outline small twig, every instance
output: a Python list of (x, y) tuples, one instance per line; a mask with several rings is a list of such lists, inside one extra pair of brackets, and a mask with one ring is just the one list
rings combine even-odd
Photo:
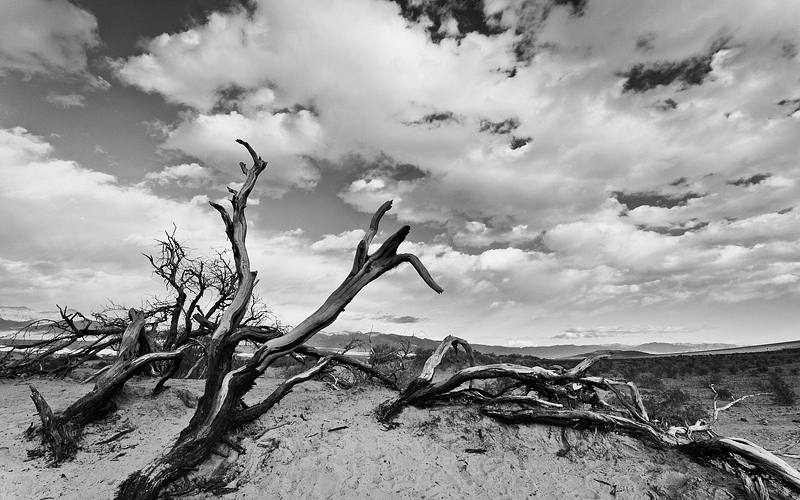
[(345, 425), (341, 425), (343, 426), (340, 426), (329, 429), (328, 430), (327, 432), (332, 432), (349, 428), (349, 426)]
[(289, 424), (290, 422), (286, 421), (281, 423), (265, 429), (256, 436), (255, 439), (257, 441), (261, 438), (268, 432), (272, 430), (276, 429)]
[(118, 439), (134, 430), (134, 428), (130, 428), (119, 432), (108, 438), (97, 442), (96, 441), (95, 445), (99, 445), (106, 444), (113, 441)]

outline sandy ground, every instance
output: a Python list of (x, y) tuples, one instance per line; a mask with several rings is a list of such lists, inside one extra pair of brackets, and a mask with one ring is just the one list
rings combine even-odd
[[(543, 426), (517, 427), (497, 423), (468, 408), (408, 409), (399, 417), (400, 427), (386, 431), (371, 415), (377, 404), (393, 396), (389, 390), (370, 387), (338, 392), (317, 381), (298, 386), (277, 408), (237, 435), (246, 452), (240, 455), (223, 444), (218, 448), (223, 456), (213, 456), (199, 471), (218, 485), (215, 493), (189, 493), (181, 499), (293, 499), (297, 498), (352, 499), (532, 498), (555, 499), (725, 499), (744, 498), (737, 479), (695, 463), (677, 452), (653, 450), (626, 436)], [(42, 458), (29, 459), (26, 451), (39, 445), (22, 437), (27, 427), (38, 418), (29, 396), (29, 385), (36, 386), (55, 410), (63, 408), (92, 387), (74, 382), (34, 378), (21, 380), (0, 380), (0, 499), (110, 499), (121, 480), (167, 448), (191, 417), (192, 396), (201, 394), (201, 382), (178, 379), (159, 397), (148, 396), (154, 380), (133, 379), (117, 398), (119, 409), (114, 414), (85, 428), (82, 446), (74, 461), (49, 469)], [(752, 422), (741, 422), (733, 418), (723, 421), (720, 430), (756, 440), (773, 449), (800, 437), (800, 427), (785, 414), (786, 428), (777, 429)], [(249, 395), (252, 402), (268, 393), (281, 381), (277, 378), (264, 378)], [(132, 431), (106, 445), (98, 443), (128, 428)]]

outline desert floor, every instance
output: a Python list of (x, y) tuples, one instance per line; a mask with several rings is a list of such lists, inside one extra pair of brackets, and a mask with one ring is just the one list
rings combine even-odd
[[(394, 395), (391, 391), (373, 386), (338, 391), (320, 382), (309, 382), (298, 387), (272, 411), (238, 434), (243, 455), (222, 444), (197, 474), (207, 477), (207, 491), (188, 490), (189, 482), (176, 482), (172, 494), (183, 499), (221, 498), (225, 499), (300, 498), (350, 499), (527, 498), (560, 499), (725, 499), (744, 498), (737, 478), (697, 464), (679, 452), (654, 450), (625, 435), (542, 426), (519, 427), (501, 424), (484, 417), (471, 408), (407, 409), (399, 418), (400, 426), (387, 431), (371, 416), (375, 406)], [(77, 458), (56, 468), (48, 468), (43, 458), (29, 459), (27, 451), (39, 445), (24, 438), (24, 431), (38, 419), (28, 389), (33, 384), (57, 411), (91, 389), (91, 383), (35, 378), (0, 380), (0, 499), (110, 499), (121, 480), (167, 448), (190, 418), (195, 398), (202, 392), (200, 380), (176, 380), (158, 397), (149, 396), (154, 380), (133, 379), (117, 398), (118, 410), (105, 419), (87, 426)], [(751, 439), (771, 450), (789, 447), (800, 440), (797, 407), (782, 408), (767, 404), (729, 409), (715, 426), (721, 434)], [(283, 378), (263, 377), (249, 395), (252, 402), (268, 394)], [(100, 442), (130, 428), (127, 434), (106, 444)], [(785, 459), (797, 468), (799, 460)]]

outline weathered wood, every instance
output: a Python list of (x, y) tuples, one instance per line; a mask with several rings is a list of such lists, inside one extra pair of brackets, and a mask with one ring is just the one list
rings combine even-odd
[[(380, 422), (386, 423), (397, 416), (408, 405), (417, 406), (440, 400), (466, 382), (474, 380), (504, 377), (519, 380), (532, 387), (546, 388), (545, 383), (562, 383), (570, 381), (578, 381), (593, 364), (608, 355), (598, 354), (587, 358), (571, 369), (562, 372), (538, 367), (528, 367), (510, 364), (498, 364), (469, 367), (458, 371), (449, 378), (435, 383), (432, 382), (434, 372), (449, 347), (457, 344), (468, 345), (465, 340), (446, 337), (427, 361), (420, 375), (397, 397), (381, 404), (376, 410), (376, 416)], [(553, 385), (549, 390), (556, 390)]]
[(363, 372), (368, 375), (377, 379), (393, 390), (398, 390), (397, 383), (368, 364), (350, 356), (340, 353), (319, 349), (307, 345), (303, 345), (294, 350), (299, 354), (307, 355), (319, 359), (326, 357), (330, 357), (335, 363), (350, 366)]
[(741, 438), (718, 437), (716, 438), (693, 441), (681, 445), (680, 449), (685, 452), (694, 456), (709, 458), (718, 458), (725, 459), (734, 456), (770, 477), (775, 478), (784, 484), (796, 493), (800, 493), (800, 472), (772, 453), (752, 442)]
[(235, 425), (240, 425), (244, 423), (252, 421), (262, 415), (276, 404), (285, 396), (290, 393), (293, 387), (312, 378), (325, 368), (332, 360), (332, 356), (324, 356), (313, 367), (299, 374), (285, 380), (266, 398), (261, 402), (239, 411), (235, 415)]
[(653, 426), (615, 415), (584, 410), (546, 408), (516, 409), (494, 406), (488, 406), (481, 409), (483, 414), (506, 423), (515, 423), (520, 424), (534, 423), (572, 427), (597, 428), (622, 431), (646, 437), (653, 444), (659, 447), (669, 447), (681, 444), (680, 440), (661, 432)]
[(418, 259), (413, 255), (397, 253), (397, 249), (407, 236), (410, 228), (405, 226), (388, 238), (374, 254), (368, 256), (369, 244), (377, 233), (380, 220), (391, 207), (391, 202), (384, 203), (373, 216), (368, 230), (357, 247), (353, 268), (343, 282), (314, 313), (284, 335), (266, 340), (245, 365), (232, 370), (232, 359), (236, 345), (242, 337), (236, 334), (255, 283), (256, 273), (251, 270), (245, 242), (247, 229), (245, 213), (248, 197), (266, 164), (245, 141), (236, 140), (248, 149), (254, 164), (251, 168), (239, 164), (247, 177), (240, 191), (232, 191), (231, 205), (233, 210), (230, 215), (221, 205), (210, 203), (221, 215), (228, 239), (231, 243), (238, 279), (237, 289), (231, 302), (220, 318), (211, 336), (207, 355), (208, 372), (203, 396), (199, 400), (196, 412), (171, 449), (142, 469), (130, 475), (121, 485), (117, 495), (118, 499), (153, 499), (164, 484), (176, 478), (208, 456), (222, 435), (236, 425), (240, 405), (241, 398), (273, 361), (294, 351), (315, 334), (331, 324), (364, 287), (390, 270), (405, 262), (410, 263), (428, 285), (438, 293), (443, 292)]
[(77, 448), (77, 442), (85, 425), (105, 415), (114, 408), (112, 399), (128, 380), (138, 373), (144, 368), (157, 361), (174, 360), (181, 357), (183, 348), (170, 352), (152, 352), (139, 356), (138, 351), (141, 345), (140, 337), (143, 333), (144, 315), (141, 311), (130, 309), (129, 314), (131, 321), (123, 334), (118, 355), (113, 364), (102, 369), (98, 372), (93, 390), (84, 395), (61, 412), (53, 413), (42, 396), (36, 391), (34, 401), (41, 418), (45, 434), (51, 436), (44, 442), (53, 455), (54, 464), (72, 458)]
[[(395, 399), (384, 402), (375, 410), (379, 421), (387, 423), (408, 404), (421, 407), (433, 404), (480, 404), (482, 414), (509, 424), (540, 424), (601, 429), (628, 433), (640, 437), (651, 445), (660, 448), (674, 448), (711, 463), (720, 462), (726, 464), (725, 470), (732, 470), (739, 475), (749, 498), (758, 500), (771, 498), (764, 479), (769, 479), (771, 487), (788, 489), (796, 494), (800, 493), (800, 472), (772, 453), (747, 440), (717, 436), (711, 429), (711, 424), (703, 422), (686, 428), (673, 428), (666, 431), (651, 423), (640, 393), (634, 383), (597, 377), (589, 377), (584, 374), (603, 354), (588, 357), (570, 370), (550, 370), (539, 367), (527, 367), (503, 364), (472, 367), (461, 370), (448, 379), (432, 384), (434, 368), (439, 365), (446, 349), (453, 343), (449, 337), (432, 354), (419, 377)], [(489, 379), (506, 377), (518, 380), (528, 389), (534, 389), (545, 397), (556, 398), (566, 396), (591, 405), (593, 409), (565, 408), (561, 404), (538, 397), (497, 395), (475, 388), (457, 389), (465, 382), (477, 379)], [(594, 389), (602, 389), (613, 392), (624, 408), (619, 410), (601, 400)], [(714, 421), (719, 413), (753, 395), (740, 398), (721, 408), (714, 403)], [(691, 433), (703, 430), (709, 437), (698, 439)], [(619, 390), (623, 387), (628, 389), (630, 400)]]
[(31, 395), (32, 399), (42, 422), (42, 445), (51, 452), (53, 464), (59, 463), (73, 456), (77, 448), (77, 438), (74, 427), (70, 425), (63, 425), (53, 413), (49, 405), (36, 388), (30, 385)]

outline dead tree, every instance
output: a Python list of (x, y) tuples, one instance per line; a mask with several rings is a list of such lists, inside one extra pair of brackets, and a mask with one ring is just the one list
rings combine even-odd
[(328, 298), (320, 308), (286, 334), (265, 342), (244, 366), (232, 369), (233, 352), (238, 343), (249, 338), (248, 333), (239, 329), (256, 280), (256, 272), (252, 270), (245, 242), (247, 228), (245, 210), (249, 196), (260, 173), (266, 168), (266, 164), (245, 141), (236, 140), (248, 149), (254, 164), (250, 169), (243, 162), (239, 165), (246, 178), (240, 191), (232, 190), (232, 215), (215, 202), (210, 203), (221, 215), (233, 253), (237, 276), (237, 288), (232, 301), (221, 317), (210, 339), (208, 350), (208, 372), (203, 396), (199, 400), (196, 412), (171, 449), (140, 470), (132, 474), (121, 484), (117, 494), (117, 499), (154, 499), (162, 486), (183, 474), (206, 457), (224, 434), (236, 426), (241, 410), (241, 398), (273, 361), (292, 352), (325, 327), (329, 326), (364, 287), (388, 271), (405, 262), (410, 263), (428, 285), (438, 293), (442, 291), (416, 256), (409, 254), (398, 254), (397, 250), (410, 231), (410, 226), (404, 226), (386, 240), (375, 253), (369, 255), (369, 247), (378, 231), (380, 220), (391, 207), (391, 201), (383, 204), (374, 215), (368, 229), (357, 247), (351, 271), (342, 283)]
[[(502, 364), (474, 366), (460, 370), (447, 379), (434, 383), (433, 376), (445, 353), (457, 343), (468, 347), (465, 341), (448, 336), (427, 361), (420, 375), (397, 397), (381, 404), (376, 410), (377, 419), (387, 425), (408, 405), (423, 407), (436, 404), (478, 404), (482, 414), (509, 424), (545, 424), (565, 427), (600, 429), (631, 434), (658, 448), (674, 448), (738, 476), (751, 499), (769, 499), (767, 483), (774, 490), (800, 493), (800, 472), (772, 453), (747, 440), (717, 436), (708, 423), (700, 422), (690, 427), (663, 429), (651, 421), (637, 387), (631, 382), (586, 376), (587, 369), (606, 355), (598, 354), (585, 359), (569, 370)], [(502, 377), (518, 381), (523, 394), (509, 395), (472, 387), (462, 388), (465, 383), (480, 379), (495, 379)], [(598, 391), (614, 394), (621, 409), (605, 402)], [(740, 398), (719, 410), (715, 403), (714, 421), (720, 412), (745, 399)]]
[(129, 313), (131, 321), (123, 334), (118, 355), (114, 363), (105, 368), (95, 381), (94, 389), (60, 412), (54, 414), (46, 401), (35, 388), (31, 385), (31, 395), (42, 422), (42, 436), (43, 444), (52, 454), (52, 463), (58, 463), (72, 457), (77, 449), (77, 443), (83, 427), (88, 423), (106, 414), (113, 409), (112, 398), (124, 385), (128, 380), (150, 364), (157, 361), (172, 360), (181, 358), (183, 349), (167, 352), (142, 352), (142, 346), (148, 344), (140, 339), (144, 334), (145, 317), (143, 312), (131, 309)]
[(42, 319), (31, 323), (20, 330), (8, 340), (11, 344), (11, 348), (0, 355), (0, 376), (9, 377), (31, 373), (38, 373), (62, 377), (78, 366), (95, 357), (103, 350), (119, 345), (125, 326), (118, 318), (96, 313), (91, 320), (79, 312), (68, 312), (66, 307), (57, 306), (59, 310), (60, 320)]

